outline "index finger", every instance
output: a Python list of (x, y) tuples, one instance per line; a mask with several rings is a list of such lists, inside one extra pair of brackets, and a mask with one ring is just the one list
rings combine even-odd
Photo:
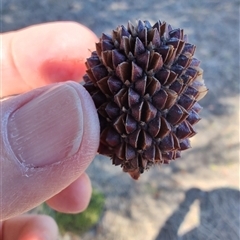
[(2, 73), (1, 86), (1, 97), (25, 92), (37, 87), (43, 86), (47, 84), (69, 80), (73, 80), (77, 81), (81, 79), (85, 71), (85, 59), (90, 55), (90, 51), (94, 49), (94, 46), (97, 39), (92, 31), (80, 24), (73, 22), (56, 22), (54, 23), (40, 24), (23, 29), (18, 31), (2, 34), (1, 75)]

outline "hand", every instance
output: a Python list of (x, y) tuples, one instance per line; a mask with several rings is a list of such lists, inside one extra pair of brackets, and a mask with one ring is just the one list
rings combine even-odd
[(16, 95), (1, 101), (1, 117), (0, 140), (1, 153), (0, 166), (1, 172), (0, 219), (4, 220), (0, 226), (0, 239), (57, 239), (57, 225), (50, 217), (33, 215), (19, 215), (35, 207), (45, 201), (54, 209), (62, 212), (73, 213), (84, 211), (89, 202), (91, 194), (91, 184), (89, 178), (84, 172), (96, 154), (99, 142), (99, 124), (95, 108), (90, 96), (79, 83), (73, 82), (81, 79), (85, 70), (85, 60), (90, 54), (89, 49), (94, 49), (94, 44), (97, 40), (94, 34), (84, 26), (71, 22), (60, 22), (33, 26), (19, 31), (2, 34), (1, 75), (1, 97)]

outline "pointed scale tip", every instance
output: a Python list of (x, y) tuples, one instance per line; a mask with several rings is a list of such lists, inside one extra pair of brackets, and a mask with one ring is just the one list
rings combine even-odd
[(135, 180), (138, 180), (140, 176), (140, 173), (138, 169), (135, 169), (135, 170), (128, 172), (131, 177)]

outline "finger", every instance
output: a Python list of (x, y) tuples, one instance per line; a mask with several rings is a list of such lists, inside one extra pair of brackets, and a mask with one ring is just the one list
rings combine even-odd
[(51, 198), (51, 199), (47, 200), (47, 204), (52, 208), (60, 212), (69, 213), (76, 213), (84, 211), (87, 207), (89, 203), (91, 196), (92, 191), (91, 184), (90, 180), (87, 174), (84, 173), (75, 181), (66, 188), (56, 195)]
[(0, 146), (2, 151), (1, 158), (1, 190), (4, 194), (1, 197), (1, 202), (2, 218), (5, 219), (18, 215), (36, 206), (57, 194), (77, 179), (86, 169), (96, 154), (99, 142), (99, 124), (95, 107), (93, 102), (90, 96), (87, 92), (80, 84), (73, 82), (55, 84), (49, 85), (9, 99), (2, 102), (2, 119), (5, 119), (1, 123)]
[(50, 23), (37, 25), (18, 31), (5, 34), (2, 35), (1, 73), (2, 83), (2, 95), (4, 96), (22, 93), (34, 88), (42, 86), (51, 83), (69, 80), (80, 80), (85, 72), (85, 60), (90, 54), (90, 49), (94, 49), (94, 45), (97, 40), (96, 36), (87, 28), (77, 23), (71, 22), (56, 22), (54, 23)]
[(0, 230), (0, 239), (3, 240), (11, 240), (15, 239), (22, 240), (32, 240), (30, 239), (39, 240), (46, 240), (50, 239), (53, 240), (57, 240), (58, 238), (58, 229), (57, 225), (54, 220), (50, 217), (45, 215), (23, 215), (6, 221), (2, 223), (2, 233)]

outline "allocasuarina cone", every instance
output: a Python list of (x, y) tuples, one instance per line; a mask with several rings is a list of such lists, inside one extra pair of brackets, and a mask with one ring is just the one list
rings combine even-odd
[(198, 113), (202, 108), (197, 102), (207, 94), (207, 89), (202, 78), (203, 70), (199, 67), (200, 61), (193, 57), (196, 47), (188, 42), (187, 38), (182, 29), (173, 29), (168, 23), (158, 21), (153, 26), (147, 21), (140, 21), (135, 25), (129, 22), (127, 28), (120, 26), (113, 30), (111, 35), (103, 34), (96, 46), (96, 51), (92, 52), (91, 57), (86, 61), (87, 72), (84, 77), (85, 87), (92, 97), (98, 111), (101, 128), (101, 135), (99, 153), (111, 157), (113, 165), (119, 165), (135, 179), (139, 178), (140, 174), (154, 164), (166, 163), (179, 157), (182, 150), (187, 150), (190, 146), (189, 138), (197, 134), (192, 126), (200, 120)]

